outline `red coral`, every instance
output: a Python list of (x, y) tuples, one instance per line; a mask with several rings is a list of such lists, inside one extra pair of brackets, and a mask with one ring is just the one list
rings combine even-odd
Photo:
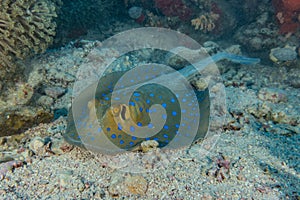
[(298, 0), (282, 0), (283, 3), (285, 8), (288, 10), (293, 11), (300, 11), (300, 1)]
[(279, 22), (280, 27), (279, 34), (295, 33), (300, 26), (299, 16), (300, 14), (300, 1), (298, 0), (273, 0), (273, 5), (275, 9), (277, 21)]
[(190, 20), (193, 12), (193, 10), (185, 5), (185, 3), (181, 0), (154, 0), (155, 2), (155, 7), (157, 7), (164, 15), (169, 17), (173, 17), (177, 16), (178, 17), (182, 20), (185, 21)]

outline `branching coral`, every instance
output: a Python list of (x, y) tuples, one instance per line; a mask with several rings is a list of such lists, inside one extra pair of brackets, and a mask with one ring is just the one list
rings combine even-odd
[(213, 30), (214, 30), (215, 26), (215, 21), (219, 19), (219, 15), (214, 13), (207, 13), (209, 14), (204, 14), (200, 16), (197, 18), (191, 20), (191, 25), (195, 27), (195, 30), (201, 30), (205, 32), (209, 32)]
[(56, 25), (53, 19), (56, 15), (56, 5), (53, 1), (47, 0), (2, 0), (0, 3), (0, 70), (12, 68), (14, 67), (14, 59), (17, 58), (23, 59), (35, 53), (39, 53), (44, 51), (52, 41), (55, 34)]

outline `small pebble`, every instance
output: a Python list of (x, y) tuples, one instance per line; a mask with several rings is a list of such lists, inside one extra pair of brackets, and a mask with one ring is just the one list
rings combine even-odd
[(29, 149), (31, 150), (36, 154), (38, 154), (38, 152), (45, 144), (44, 145), (44, 140), (40, 137), (35, 137), (29, 144)]
[(55, 99), (59, 98), (60, 97), (65, 94), (66, 90), (64, 88), (60, 87), (47, 87), (49, 88), (45, 88), (45, 91), (46, 95), (51, 97)]
[(145, 141), (141, 143), (141, 147), (143, 152), (145, 153), (157, 148), (159, 144), (157, 141), (153, 140), (147, 140), (149, 141)]
[(148, 184), (145, 178), (141, 176), (137, 175), (138, 176), (130, 176), (125, 179), (125, 184), (127, 187), (130, 193), (134, 194), (145, 195), (148, 187)]

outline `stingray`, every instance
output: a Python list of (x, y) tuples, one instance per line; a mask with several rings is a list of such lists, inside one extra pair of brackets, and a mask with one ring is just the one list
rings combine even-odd
[[(127, 80), (123, 77), (127, 72), (113, 72), (102, 77), (98, 82), (91, 85), (84, 90), (81, 94), (76, 97), (70, 110), (69, 111), (67, 129), (63, 136), (67, 142), (80, 147), (103, 153), (116, 153), (124, 151), (132, 151), (138, 149), (143, 141), (155, 140), (160, 148), (167, 147), (172, 148), (176, 148), (188, 145), (191, 143), (204, 138), (209, 128), (210, 110), (210, 106), (209, 91), (207, 87), (201, 89), (189, 86), (184, 86), (190, 89), (182, 89), (172, 90), (165, 86), (168, 83), (175, 84), (173, 88), (180, 88), (185, 80), (189, 80), (207, 66), (212, 63), (225, 59), (230, 61), (247, 65), (252, 65), (261, 61), (256, 58), (249, 58), (224, 52), (220, 52), (208, 58), (202, 60), (192, 65), (187, 66), (180, 70), (151, 77), (143, 77), (142, 80), (140, 76), (148, 76), (147, 71), (138, 71), (137, 76), (130, 77), (131, 83), (122, 88), (122, 79)], [(180, 81), (174, 81), (174, 77), (178, 77), (182, 76), (184, 80)], [(190, 93), (194, 91), (194, 96)]]

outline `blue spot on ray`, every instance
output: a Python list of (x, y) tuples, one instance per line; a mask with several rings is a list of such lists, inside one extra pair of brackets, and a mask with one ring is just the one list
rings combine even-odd
[(133, 102), (129, 102), (130, 107), (131, 106), (135, 106), (135, 103)]
[(135, 127), (131, 126), (130, 127), (130, 131), (133, 132), (135, 131)]
[(118, 123), (118, 130), (122, 130), (122, 127), (120, 123)]

